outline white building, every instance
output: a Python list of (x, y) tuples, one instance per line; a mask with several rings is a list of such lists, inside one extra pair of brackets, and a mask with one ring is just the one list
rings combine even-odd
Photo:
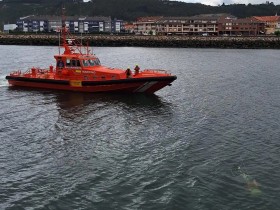
[(5, 24), (4, 26), (4, 30), (2, 30), (6, 33), (9, 33), (9, 31), (12, 31), (16, 29), (17, 27), (17, 25), (15, 24)]

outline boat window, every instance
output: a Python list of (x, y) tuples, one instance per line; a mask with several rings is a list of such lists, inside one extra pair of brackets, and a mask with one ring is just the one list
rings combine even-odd
[(81, 65), (79, 60), (73, 59), (66, 59), (66, 66), (71, 67), (80, 67)]
[(91, 60), (92, 65), (95, 66), (99, 66), (100, 64), (99, 60), (97, 59), (93, 59), (95, 60)]
[(66, 66), (70, 66), (70, 59), (66, 59)]
[(83, 60), (83, 66), (89, 66), (89, 64), (88, 60)]
[(76, 66), (76, 60), (71, 60), (71, 66)]
[(93, 60), (89, 60), (90, 66), (94, 66), (95, 64)]
[(98, 58), (95, 60), (96, 64), (97, 65), (101, 65), (100, 60)]
[(64, 65), (63, 61), (59, 59), (58, 61), (57, 59), (57, 67), (62, 68), (64, 67)]
[(85, 59), (87, 60), (83, 60), (83, 66), (99, 66), (100, 64), (99, 60), (97, 59)]

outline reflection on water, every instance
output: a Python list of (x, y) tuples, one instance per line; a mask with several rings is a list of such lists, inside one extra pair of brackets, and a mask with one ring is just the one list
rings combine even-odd
[(164, 106), (164, 104), (159, 96), (155, 95), (151, 95), (139, 94), (134, 95), (106, 93), (94, 93), (96, 94), (89, 93), (69, 92), (59, 93), (55, 93), (51, 92), (56, 95), (58, 104), (60, 108), (66, 109), (71, 108), (77, 106), (83, 106), (96, 103), (106, 103), (110, 104), (123, 103), (132, 108), (137, 107), (137, 106), (142, 108), (147, 107), (151, 107), (149, 108)]
[(70, 111), (74, 114), (76, 111), (83, 110), (87, 113), (87, 107), (94, 108), (95, 106), (97, 107), (101, 104), (108, 107), (122, 106), (128, 110), (133, 110), (142, 111), (147, 110), (152, 111), (162, 112), (170, 112), (171, 104), (159, 96), (152, 94), (132, 94), (110, 93), (87, 93), (79, 92), (63, 91), (59, 91), (43, 89), (34, 89), (30, 88), (9, 86), (10, 94), (14, 94), (13, 91), (18, 93), (22, 92), (22, 94), (27, 93), (32, 93), (43, 96), (51, 97), (53, 101), (57, 103), (58, 110), (66, 111)]

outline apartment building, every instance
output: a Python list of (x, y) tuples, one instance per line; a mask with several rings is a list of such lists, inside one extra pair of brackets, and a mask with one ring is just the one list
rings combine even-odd
[[(15, 24), (4, 24), (3, 28), (3, 32), (5, 33), (9, 33), (10, 31), (14, 31), (17, 27), (17, 25)], [(1, 29), (0, 31), (1, 33)]]
[(134, 27), (133, 23), (127, 22), (124, 24), (124, 29), (125, 33), (134, 33)]
[(111, 23), (111, 32), (114, 33), (120, 33), (125, 32), (125, 24), (123, 20), (117, 19), (116, 18), (112, 20)]
[[(229, 14), (222, 13), (220, 14), (205, 14), (188, 17), (147, 17), (139, 18), (134, 24), (134, 32), (137, 34), (142, 34), (146, 35), (150, 34), (167, 35), (197, 35), (208, 36), (215, 35), (236, 36), (240, 35), (251, 36), (263, 35), (268, 32), (267, 25), (264, 21), (263, 17), (258, 19), (254, 17), (238, 19), (238, 18)], [(280, 31), (280, 19), (279, 22), (275, 21), (273, 25), (271, 24), (271, 28), (273, 27), (273, 33), (278, 27)], [(276, 18), (272, 19), (276, 21)], [(150, 30), (153, 33), (149, 33)]]
[(161, 18), (161, 19), (157, 21), (157, 32), (160, 34), (164, 34), (168, 35), (172, 34), (181, 35), (201, 35), (205, 34), (210, 35), (218, 35), (218, 21), (220, 17), (226, 15), (224, 14), (202, 14), (204, 15), (200, 15), (189, 17), (169, 17)]
[(41, 16), (37, 18), (33, 18), (36, 17), (32, 15), (30, 16), (20, 17), (17, 21), (16, 23), (17, 27), (18, 30), (24, 32), (32, 32), (47, 31), (48, 29), (48, 23), (46, 19), (46, 16)]
[(223, 13), (221, 14), (205, 14), (189, 17), (143, 17), (138, 19), (134, 24), (134, 30), (136, 34), (148, 34), (175, 35), (204, 35), (202, 34), (211, 35), (218, 35), (219, 33), (218, 28), (219, 20), (226, 17), (237, 18)]
[(253, 16), (254, 19), (264, 23), (265, 25), (265, 34), (270, 35), (270, 34), (274, 34), (276, 30), (277, 31), (280, 31), (280, 16), (274, 15), (276, 16)]
[[(71, 33), (103, 33), (101, 32), (108, 33), (121, 33), (124, 29), (124, 25), (122, 20), (114, 19), (112, 21), (111, 17), (104, 17), (100, 16), (92, 17), (88, 17), (66, 16), (65, 19), (65, 24)], [(62, 27), (62, 18), (59, 16), (35, 16), (31, 16), (21, 17), (16, 23), (19, 31), (26, 32), (49, 32), (56, 31)]]
[(187, 32), (185, 26), (190, 22), (189, 17), (164, 17), (160, 19), (156, 22), (157, 35), (158, 34), (162, 35), (181, 34), (186, 34)]
[(251, 36), (264, 35), (265, 31), (265, 25), (263, 22), (259, 21), (252, 17), (250, 18), (235, 19), (229, 18), (224, 18), (219, 20), (219, 26), (218, 31), (219, 29), (219, 35), (227, 35), (232, 36), (230, 35), (236, 36), (234, 35)]
[(136, 22), (133, 22), (134, 28), (134, 30), (135, 34), (140, 35), (156, 35), (157, 31), (157, 21), (164, 17), (161, 16), (158, 16), (154, 17), (142, 17), (138, 18)]

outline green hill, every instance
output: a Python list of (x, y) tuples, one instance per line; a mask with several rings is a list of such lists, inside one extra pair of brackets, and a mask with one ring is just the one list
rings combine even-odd
[(280, 5), (275, 5), (272, 3), (267, 3), (258, 5), (244, 4), (223, 5), (217, 6), (211, 6), (195, 3), (188, 3), (164, 0), (93, 0), (90, 2), (82, 2), (78, 0), (7, 0), (2, 0), (0, 3), (0, 21), (1, 29), (3, 24), (10, 23), (14, 23), (20, 17), (33, 14), (36, 15), (61, 15), (61, 9), (63, 4), (66, 8), (66, 15), (72, 16), (73, 15), (82, 15), (95, 16), (100, 15), (132, 21), (141, 16), (190, 16), (199, 14), (214, 13), (229, 13), (238, 17), (247, 17), (257, 15), (275, 15), (276, 13), (280, 14)]

